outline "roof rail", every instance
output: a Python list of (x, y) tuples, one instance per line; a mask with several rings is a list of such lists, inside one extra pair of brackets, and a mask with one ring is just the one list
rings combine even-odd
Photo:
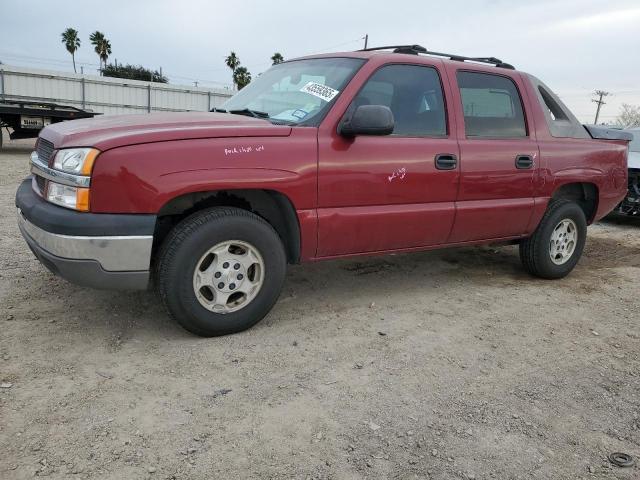
[(393, 50), (393, 53), (413, 54), (414, 55), (422, 54), (447, 58), (451, 60), (464, 62), (466, 61), (490, 64), (500, 68), (504, 68), (514, 70), (514, 66), (494, 57), (468, 57), (452, 54), (443, 53), (431, 51), (420, 45), (415, 44), (413, 45), (404, 45), (386, 46), (367, 48), (358, 51)]

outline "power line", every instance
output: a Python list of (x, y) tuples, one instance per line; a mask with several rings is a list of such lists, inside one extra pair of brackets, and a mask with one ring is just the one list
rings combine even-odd
[[(1, 53), (2, 57), (4, 58), (8, 57), (17, 59), (22, 60), (32, 61), (38, 63), (47, 63), (54, 64), (69, 65), (71, 62), (67, 60), (47, 58), (23, 55), (19, 55), (8, 53)], [(79, 64), (89, 66), (99, 66), (99, 64), (92, 63), (88, 62), (82, 62), (76, 59), (76, 64)]]
[[(308, 52), (296, 55), (295, 54), (292, 58), (308, 56), (309, 55), (319, 54), (327, 52), (343, 46), (357, 42), (361, 42), (364, 37), (359, 37), (359, 38), (344, 42), (339, 44)], [(257, 69), (261, 69), (267, 66), (271, 66), (271, 63), (265, 63), (260, 65), (259, 65)], [(250, 68), (254, 69), (253, 67)]]
[[(15, 60), (47, 65), (63, 66), (67, 67), (71, 65), (71, 62), (67, 60), (46, 58), (24, 55), (19, 55), (8, 53), (0, 53), (1, 58), (10, 58)], [(365, 37), (361, 37), (351, 40), (305, 53), (299, 55), (295, 55), (294, 57), (311, 55), (323, 53), (353, 43), (362, 41)], [(228, 86), (230, 82), (223, 82), (215, 80), (208, 80), (171, 74), (170, 72), (165, 72), (167, 76), (188, 81), (192, 83), (196, 82), (203, 83), (207, 83)], [(98, 64), (87, 62), (76, 61), (77, 65), (100, 68)], [(272, 63), (265, 63), (258, 66), (253, 70), (262, 70), (263, 68), (270, 67)], [(208, 71), (223, 72), (222, 68)]]
[[(60, 67), (62, 66), (67, 67), (71, 65), (70, 61), (58, 59), (48, 59), (40, 57), (11, 54), (0, 54), (1, 58), (8, 58), (17, 61), (47, 65), (52, 65)], [(168, 72), (163, 72), (167, 75), (172, 78), (190, 81), (192, 83), (196, 81), (202, 83), (215, 84), (225, 86), (229, 86), (229, 83), (210, 79), (201, 79), (177, 75), (174, 75)], [(77, 65), (89, 67), (94, 67), (99, 68), (98, 64), (87, 62), (76, 61)]]
[(359, 37), (359, 38), (345, 42), (329, 47), (324, 48), (316, 51), (305, 54), (303, 55), (311, 55), (315, 53), (322, 53), (329, 50), (333, 50), (333, 49), (353, 43), (362, 41), (364, 37)]
[[(587, 90), (583, 93), (565, 94), (559, 94), (557, 95), (561, 98), (576, 98), (583, 97), (590, 94)], [(636, 90), (616, 90), (613, 94), (617, 96), (623, 95), (640, 94), (640, 89)]]
[[(601, 114), (600, 113), (599, 118), (616, 118), (619, 116), (616, 114)], [(576, 116), (585, 117), (592, 115), (592, 113), (574, 113)]]

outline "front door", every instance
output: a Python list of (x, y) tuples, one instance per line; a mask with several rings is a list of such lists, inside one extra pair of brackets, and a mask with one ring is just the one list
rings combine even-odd
[(354, 99), (349, 108), (367, 104), (388, 106), (394, 114), (395, 126), (393, 134), (388, 136), (358, 136), (354, 138), (345, 138), (338, 134), (334, 124), (319, 131), (318, 228), (318, 257), (403, 249), (441, 244), (445, 242), (453, 225), (456, 195), (459, 177), (457, 140), (447, 119), (447, 110), (440, 75), (435, 65), (388, 64), (374, 71)]
[(534, 203), (534, 179), (539, 163), (539, 152), (532, 125), (528, 125), (520, 93), (523, 89), (519, 75), (510, 76), (476, 71), (467, 71), (451, 67), (449, 71), (450, 77), (459, 86), (453, 93), (458, 123), (461, 174), (459, 191), (456, 204), (456, 220), (448, 242), (453, 243), (520, 236), (526, 233)]

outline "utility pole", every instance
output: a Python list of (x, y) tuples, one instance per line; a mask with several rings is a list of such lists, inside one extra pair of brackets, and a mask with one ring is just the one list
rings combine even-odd
[(368, 34), (367, 34), (363, 37), (364, 41), (364, 49), (367, 49), (368, 43)]
[(603, 97), (610, 95), (610, 93), (605, 91), (600, 90), (596, 90), (595, 95), (599, 96), (598, 100), (594, 99), (591, 101), (597, 104), (597, 110), (596, 112), (594, 124), (598, 123), (599, 116), (602, 105), (606, 104), (607, 103), (603, 101)]

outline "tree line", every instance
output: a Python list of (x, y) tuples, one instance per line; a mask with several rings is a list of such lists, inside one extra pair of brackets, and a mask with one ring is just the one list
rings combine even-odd
[[(99, 58), (99, 73), (104, 76), (139, 80), (163, 83), (167, 83), (168, 79), (161, 72), (134, 65), (118, 65), (117, 61), (113, 64), (107, 64), (107, 60), (112, 53), (111, 43), (101, 31), (95, 31), (89, 35), (89, 40)], [(248, 69), (242, 65), (236, 53), (232, 51), (225, 59), (225, 63), (231, 70), (234, 87), (239, 91), (251, 82), (252, 76)], [(81, 40), (76, 29), (69, 27), (61, 34), (62, 42), (72, 57), (74, 72), (77, 73), (75, 59), (75, 54), (81, 46)], [(285, 61), (281, 53), (275, 52), (271, 57), (272, 65), (276, 65)]]
[[(156, 70), (152, 70), (136, 65), (123, 65), (116, 62), (107, 64), (107, 60), (112, 53), (112, 49), (110, 41), (106, 38), (105, 34), (99, 31), (95, 31), (89, 35), (89, 40), (99, 58), (99, 68), (100, 74), (104, 76), (162, 83), (168, 83), (168, 79)], [(72, 28), (67, 28), (61, 35), (62, 42), (72, 57), (74, 72), (77, 73), (75, 59), (75, 54), (82, 44), (78, 31)]]
[[(163, 83), (167, 83), (168, 79), (160, 72), (136, 65), (107, 64), (111, 50), (111, 43), (103, 33), (97, 30), (89, 36), (89, 40), (100, 61), (100, 75), (107, 77), (127, 78), (131, 80), (139, 80)], [(251, 73), (247, 68), (240, 64), (240, 60), (234, 51), (225, 58), (225, 63), (231, 70), (234, 88), (241, 90), (251, 82)], [(69, 27), (62, 34), (62, 42), (67, 50), (71, 55), (71, 59), (73, 63), (73, 71), (77, 73), (76, 66), (76, 53), (82, 43), (77, 29)], [(271, 56), (271, 64), (276, 65), (285, 61), (281, 53), (277, 52)]]
[[(233, 83), (237, 90), (240, 90), (250, 83), (252, 79), (251, 74), (246, 67), (242, 66), (239, 58), (234, 51), (231, 51), (229, 55), (225, 59), (225, 63), (231, 70)], [(271, 56), (272, 66), (279, 64), (284, 62), (284, 58), (281, 53), (277, 52)]]
[(631, 128), (640, 127), (640, 106), (635, 106), (630, 104), (624, 103), (621, 108), (620, 113), (616, 120), (616, 124), (623, 128)]
[[(108, 59), (112, 52), (111, 43), (101, 31), (95, 31), (89, 35), (89, 40), (94, 47), (94, 51), (98, 55), (100, 63), (100, 74), (106, 76), (156, 82), (167, 83), (168, 79), (160, 72), (147, 69), (141, 66), (129, 65), (107, 64)], [(251, 82), (252, 76), (246, 67), (242, 66), (239, 58), (233, 50), (225, 59), (225, 63), (231, 70), (234, 87), (239, 91)], [(618, 127), (627, 128), (640, 126), (640, 107), (628, 104), (623, 104), (620, 113), (615, 122)], [(72, 28), (67, 28), (61, 35), (63, 44), (72, 57), (74, 72), (76, 72), (75, 54), (82, 44), (78, 31)], [(271, 56), (272, 65), (276, 65), (285, 61), (281, 53), (277, 52)]]

